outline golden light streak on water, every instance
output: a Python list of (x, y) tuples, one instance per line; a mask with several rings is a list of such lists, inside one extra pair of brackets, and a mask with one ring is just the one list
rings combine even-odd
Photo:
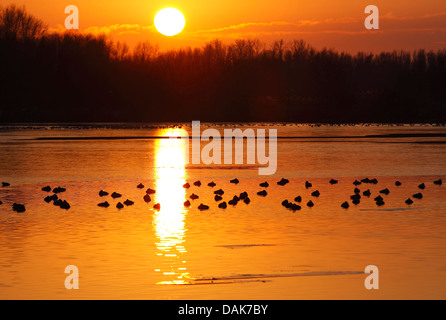
[[(157, 255), (164, 257), (162, 272), (168, 279), (159, 282), (156, 284), (185, 284), (189, 282), (183, 279), (187, 274), (184, 265), (184, 256), (187, 252), (184, 245), (186, 234), (186, 228), (185, 223), (187, 212), (184, 207), (184, 202), (186, 199), (186, 192), (182, 185), (186, 182), (186, 172), (185, 168), (188, 144), (186, 139), (158, 139), (155, 144), (155, 166), (156, 192), (154, 201), (161, 204), (161, 210), (155, 213), (153, 225), (158, 241), (156, 244), (157, 250)], [(165, 137), (173, 136), (181, 136), (184, 130), (178, 129), (166, 129), (160, 134)], [(181, 263), (182, 269), (178, 268)]]

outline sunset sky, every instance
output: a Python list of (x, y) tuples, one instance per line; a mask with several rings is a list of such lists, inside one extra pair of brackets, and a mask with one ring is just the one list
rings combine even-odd
[[(81, 32), (107, 33), (116, 41), (126, 41), (131, 47), (138, 42), (147, 40), (158, 45), (161, 50), (190, 46), (197, 47), (213, 39), (218, 38), (226, 42), (239, 38), (257, 38), (266, 43), (276, 39), (292, 40), (297, 39), (304, 39), (317, 48), (327, 47), (350, 52), (363, 51), (375, 51), (400, 49), (411, 50), (419, 48), (434, 49), (446, 48), (446, 0), (409, 1), (405, 0), (375, 0), (371, 1), (355, 0), (280, 0), (273, 1), (259, 0), (216, 0), (212, 1), (204, 0), (187, 1), (183, 0), (112, 0), (108, 1), (90, 0), (24, 0), (18, 1), (0, 0), (1, 5), (15, 4), (24, 5), (29, 12), (44, 20), (52, 31), (63, 30), (65, 17), (64, 8), (68, 5), (76, 5), (79, 9)], [(164, 7), (173, 7), (179, 9), (186, 17), (186, 27), (178, 36), (166, 37), (158, 33), (152, 24), (156, 13)], [(365, 7), (371, 4), (376, 5), (380, 11), (380, 30), (366, 30), (364, 26)]]

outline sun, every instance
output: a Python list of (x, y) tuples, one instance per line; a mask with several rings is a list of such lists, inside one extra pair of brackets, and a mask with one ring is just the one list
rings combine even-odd
[(183, 14), (178, 10), (174, 8), (164, 8), (157, 13), (155, 17), (154, 22), (156, 29), (162, 34), (166, 36), (172, 36), (176, 35), (182, 31), (185, 25), (185, 19)]

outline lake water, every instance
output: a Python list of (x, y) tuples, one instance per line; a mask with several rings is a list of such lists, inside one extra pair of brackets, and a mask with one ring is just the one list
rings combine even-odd
[[(258, 165), (188, 165), (185, 158), (188, 139), (157, 139), (178, 133), (182, 130), (172, 125), (90, 125), (0, 126), (0, 179), (12, 185), (0, 188), (0, 278), (0, 299), (391, 299), (446, 298), (446, 185), (434, 185), (433, 180), (446, 179), (446, 128), (433, 126), (394, 126), (390, 125), (320, 126), (263, 123), (241, 125), (242, 129), (278, 129), (277, 172), (271, 176), (258, 176)], [(227, 201), (245, 190), (252, 201), (249, 205), (242, 202), (224, 209), (218, 208), (212, 192), (220, 188), (225, 191), (223, 198)], [(51, 194), (40, 190), (46, 185), (67, 188), (59, 197), (70, 202), (71, 208), (65, 211), (42, 199)], [(354, 190), (353, 180), (366, 178), (378, 178), (379, 183), (358, 185), (361, 192), (370, 188), (371, 198), (362, 197), (359, 205), (352, 205), (350, 198)], [(364, 286), (366, 265), (376, 265), (379, 269), (379, 290), (367, 290)], [(65, 268), (73, 264), (79, 269), (79, 290), (65, 290)], [(293, 201), (298, 194), (302, 196), (302, 210), (293, 212), (280, 205), (283, 200)], [(236, 124), (202, 124), (202, 129), (215, 128), (222, 132)], [(373, 199), (387, 186), (390, 195), (382, 195), (386, 205), (378, 207)], [(123, 198), (99, 197), (99, 190), (121, 193)], [(269, 181), (266, 198), (257, 195), (263, 181)], [(148, 187), (157, 190), (149, 204), (143, 198)], [(199, 196), (188, 209), (182, 205), (193, 192)], [(11, 209), (14, 202), (26, 205), (26, 212), (16, 213)], [(115, 204), (131, 199), (135, 204), (119, 210)], [(206, 212), (196, 209), (201, 202), (211, 207)], [(291, 182), (284, 186), (276, 184), (283, 177)], [(111, 203), (109, 208), (97, 207), (103, 200)], [(423, 192), (422, 200), (413, 199), (412, 194)], [(404, 202), (409, 196), (415, 201), (410, 207)], [(344, 201), (350, 201), (350, 209), (340, 208)], [(154, 203), (161, 203), (161, 211), (153, 210)], [(311, 209), (305, 205), (310, 199), (316, 204)], [(241, 182), (236, 185), (228, 181), (237, 177)], [(320, 191), (320, 197), (310, 196), (315, 189)], [(331, 178), (339, 180), (337, 185), (328, 184)], [(314, 185), (307, 190), (304, 184), (308, 180)], [(212, 180), (217, 184), (213, 189), (206, 185)], [(197, 179), (203, 183), (200, 187), (192, 185)], [(426, 187), (423, 191), (417, 187), (423, 181)], [(190, 132), (190, 123), (181, 127)], [(395, 180), (402, 181), (402, 186), (395, 186)], [(187, 181), (192, 188), (182, 188)]]

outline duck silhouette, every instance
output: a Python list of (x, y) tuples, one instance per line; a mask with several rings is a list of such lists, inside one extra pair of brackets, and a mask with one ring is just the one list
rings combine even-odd
[(12, 206), (13, 211), (18, 212), (16, 213), (21, 213), (26, 211), (25, 205), (21, 204), (14, 203)]
[(382, 206), (386, 203), (382, 200), (378, 200), (377, 202), (376, 200), (376, 205), (381, 206)]
[(338, 180), (332, 179), (328, 182), (332, 185), (339, 183), (338, 182)]
[(221, 189), (214, 191), (214, 194), (222, 196), (224, 193), (225, 192)]
[(215, 184), (213, 181), (207, 184), (209, 185), (207, 186), (211, 187), (215, 187), (216, 186), (216, 182)]
[(191, 206), (191, 202), (188, 200), (187, 199), (184, 203), (184, 207), (190, 207)]
[(59, 206), (61, 209), (68, 210), (71, 208), (70, 204), (65, 200), (63, 200), (60, 204)]
[(222, 209), (226, 209), (227, 207), (227, 203), (225, 202), (223, 202), (219, 204), (218, 207)]
[(66, 191), (66, 188), (61, 187), (57, 187), (53, 189), (53, 191), (55, 194), (60, 193), (62, 193)]
[(248, 193), (245, 191), (246, 192), (242, 192), (239, 197), (241, 200), (242, 200), (248, 197)]
[(433, 182), (435, 185), (442, 185), (442, 179), (440, 179)]
[(222, 197), (219, 195), (215, 195), (214, 200), (217, 201), (217, 202), (222, 200)]
[(383, 199), (379, 194), (378, 196), (373, 199), (377, 202), (380, 201), (383, 201)]
[(412, 197), (416, 199), (422, 199), (423, 197), (422, 193), (416, 193), (418, 194), (414, 194)]
[(201, 185), (201, 181), (197, 181), (193, 183), (195, 184), (194, 185), (198, 187), (202, 186)]
[(313, 208), (314, 204), (311, 200), (309, 202), (308, 200), (307, 206), (311, 208), (312, 206)]
[(349, 203), (347, 202), (345, 202), (341, 204), (341, 207), (345, 209), (348, 209), (349, 207)]
[(111, 205), (106, 201), (105, 202), (99, 203), (98, 206), (101, 207), (107, 208)]
[(6, 187), (10, 186), (10, 183), (6, 182), (2, 182), (2, 187)]
[(300, 195), (298, 196), (293, 200), (299, 203), (302, 201), (302, 197)]
[(153, 208), (158, 211), (160, 211), (161, 207), (162, 206), (158, 203), (154, 205)]
[(111, 196), (113, 199), (120, 198), (122, 195), (116, 192), (113, 192)]
[(300, 206), (296, 204), (292, 204), (290, 209), (293, 211), (296, 211), (301, 210), (301, 206)]
[(356, 188), (355, 187), (354, 192), (355, 194), (359, 194), (360, 193), (360, 189)]
[(134, 202), (128, 199), (125, 201), (124, 200), (124, 205), (129, 206), (133, 205), (134, 203)]
[(266, 181), (264, 182), (259, 184), (260, 187), (265, 188), (269, 187), (269, 183)]
[(379, 191), (382, 195), (383, 194), (388, 195), (390, 192), (391, 191), (387, 188), (384, 189)]
[(195, 200), (199, 198), (199, 196), (193, 193), (194, 194), (190, 195), (190, 199)]
[(56, 201), (58, 198), (59, 197), (55, 194), (53, 194), (53, 195), (45, 197), (44, 200), (45, 202), (50, 203), (52, 201)]
[(361, 182), (357, 180), (356, 180), (352, 183), (356, 186), (361, 185), (362, 182)]
[(395, 186), (400, 186), (403, 184), (399, 181), (396, 181), (395, 184)]
[(145, 194), (147, 195), (144, 195), (143, 200), (147, 203), (149, 203), (151, 200), (151, 198), (149, 194)]
[(267, 195), (267, 191), (266, 190), (262, 190), (262, 191), (257, 192), (257, 195), (264, 197)]
[(311, 183), (308, 181), (306, 181), (305, 184), (305, 186), (307, 189), (312, 187), (312, 183)]
[(124, 208), (124, 205), (120, 202), (118, 202), (116, 206), (116, 208), (120, 209)]
[(201, 211), (210, 209), (209, 208), (209, 206), (202, 204), (201, 203), (198, 207), (198, 209)]
[(360, 194), (355, 194), (349, 197), (353, 200), (360, 200), (361, 198)]
[(60, 199), (58, 199), (54, 201), (53, 204), (55, 206), (59, 206), (60, 208), (60, 205), (64, 202)]
[(247, 195), (247, 197), (243, 199), (243, 200), (245, 204), (249, 204), (251, 201), (249, 197)]
[(283, 200), (285, 201), (282, 201), (281, 205), (282, 203), (282, 206), (286, 207), (289, 203), (289, 201), (287, 200)]
[(409, 205), (413, 204), (413, 200), (410, 198), (409, 198), (404, 202)]
[(418, 185), (418, 188), (423, 190), (424, 188), (425, 190), (425, 184), (424, 183), (420, 183), (422, 184)]
[(99, 196), (101, 197), (109, 195), (109, 193), (105, 191), (101, 190), (99, 192)]
[(190, 188), (190, 184), (189, 183), (185, 183), (183, 186), (183, 188), (187, 188), (186, 189)]
[(281, 180), (277, 182), (278, 185), (283, 186), (289, 183), (289, 180), (284, 178), (281, 179)]
[(49, 186), (45, 186), (47, 187), (43, 187), (41, 190), (45, 192), (49, 192), (53, 189)]
[(369, 189), (363, 192), (364, 197), (365, 196), (370, 197), (371, 193), (371, 191)]
[(156, 192), (156, 190), (149, 188), (146, 190), (147, 195), (148, 194), (155, 194)]
[(141, 183), (136, 187), (139, 189), (143, 189), (145, 186)]
[(314, 197), (319, 197), (320, 196), (320, 192), (317, 190), (313, 192), (310, 194)]
[(238, 201), (237, 201), (233, 199), (229, 200), (228, 203), (229, 205), (233, 205), (234, 206), (238, 204)]
[(239, 180), (236, 178), (231, 180), (230, 179), (230, 183), (237, 184), (239, 183)]

